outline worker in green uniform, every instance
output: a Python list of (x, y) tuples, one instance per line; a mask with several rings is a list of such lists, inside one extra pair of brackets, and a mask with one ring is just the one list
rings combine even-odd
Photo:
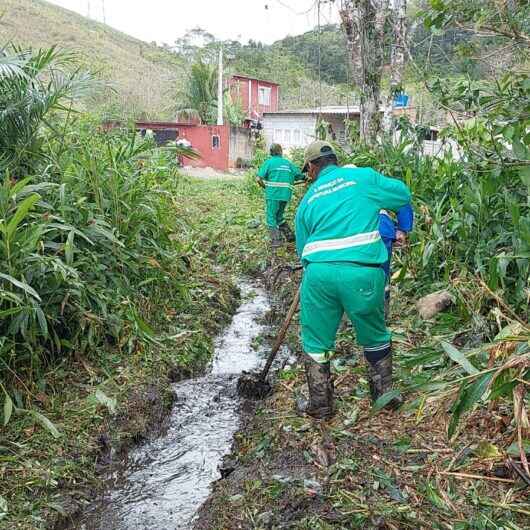
[[(330, 357), (334, 349), (338, 327), (345, 311), (354, 326), (358, 343), (363, 347), (368, 366), (369, 383), (372, 399), (376, 400), (392, 388), (392, 356), (391, 335), (385, 324), (384, 307), (385, 274), (382, 266), (389, 258), (379, 232), (379, 213), (381, 209), (395, 211), (410, 203), (411, 195), (407, 186), (399, 180), (386, 177), (370, 168), (340, 168), (333, 148), (328, 142), (318, 141), (308, 146), (305, 152), (305, 164), (303, 170), (308, 172), (312, 183), (297, 210), (295, 223), (297, 252), (304, 267), (301, 295), (301, 328), (309, 395), (309, 400), (298, 399), (298, 410), (318, 418), (327, 418), (333, 414), (333, 388), (330, 376)], [(396, 398), (387, 405), (394, 408), (401, 403), (401, 398)]]
[(265, 189), (266, 205), (266, 219), (267, 225), (270, 231), (272, 248), (276, 248), (282, 243), (282, 234), (289, 241), (294, 241), (294, 236), (285, 219), (284, 215), (286, 207), (292, 196), (295, 182), (301, 182), (306, 178), (298, 167), (284, 157), (281, 145), (277, 144), (272, 144), (270, 148), (270, 158), (266, 160), (257, 173), (258, 184)]

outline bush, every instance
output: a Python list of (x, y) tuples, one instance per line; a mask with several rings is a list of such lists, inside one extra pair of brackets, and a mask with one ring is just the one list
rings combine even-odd
[(3, 339), (0, 350), (0, 360), (16, 371), (37, 370), (53, 358), (71, 352), (89, 352), (108, 339), (120, 347), (133, 349), (138, 338), (151, 335), (150, 327), (143, 319), (156, 320), (156, 314), (169, 298), (185, 301), (187, 289), (181, 278), (186, 268), (186, 248), (182, 247), (179, 231), (186, 229), (176, 221), (171, 189), (179, 183), (174, 152), (158, 149), (148, 140), (141, 139), (134, 131), (105, 133), (97, 130), (94, 123), (85, 122), (69, 129), (65, 147), (64, 140), (51, 139), (48, 145), (48, 160), (52, 161), (45, 172), (17, 182), (6, 178), (0, 190), (0, 212), (3, 220), (0, 238), (0, 258), (5, 264), (5, 273), (0, 274), (1, 324)]

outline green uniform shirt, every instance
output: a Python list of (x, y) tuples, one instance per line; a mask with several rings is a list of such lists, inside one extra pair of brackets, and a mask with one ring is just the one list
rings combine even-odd
[(323, 169), (302, 200), (298, 208), (295, 222), (297, 251), (304, 265), (311, 262), (342, 262), (347, 261), (365, 264), (382, 264), (388, 260), (388, 253), (381, 239), (379, 231), (379, 210), (384, 209), (395, 211), (411, 202), (411, 192), (402, 181), (384, 176), (370, 168), (341, 168), (333, 165)]
[(267, 200), (290, 201), (294, 187), (294, 182), (300, 180), (304, 180), (304, 175), (298, 167), (288, 160), (280, 156), (273, 156), (265, 161), (258, 171), (258, 177), (264, 180)]

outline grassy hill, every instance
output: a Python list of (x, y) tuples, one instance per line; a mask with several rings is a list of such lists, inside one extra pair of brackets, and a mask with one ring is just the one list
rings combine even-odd
[(70, 11), (41, 0), (2, 0), (0, 7), (0, 47), (10, 42), (20, 46), (45, 47), (55, 45), (77, 52), (82, 65), (97, 73), (100, 78), (110, 83), (117, 93), (108, 88), (100, 89), (89, 104), (109, 117), (128, 115), (136, 117), (155, 118), (172, 118), (176, 88), (182, 84), (186, 72), (182, 69), (183, 60), (177, 55), (129, 36), (101, 23), (89, 19)]

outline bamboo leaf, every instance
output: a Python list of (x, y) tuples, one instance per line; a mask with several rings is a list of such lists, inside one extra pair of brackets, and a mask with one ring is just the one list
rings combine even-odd
[(5, 391), (5, 398), (3, 410), (4, 414), (3, 423), (5, 427), (8, 423), (11, 417), (13, 410), (13, 403), (9, 395)]
[[(506, 451), (510, 456), (519, 457), (520, 455), (520, 448), (518, 443), (517, 442), (513, 442), (506, 450)], [(523, 440), (523, 445), (525, 453), (530, 455), (530, 440)]]
[(494, 374), (492, 371), (479, 377), (470, 385), (462, 384), (459, 394), (453, 406), (453, 413), (448, 428), (448, 434), (449, 438), (452, 438), (455, 432), (461, 417), (464, 413), (472, 408), (481, 398), (487, 389)]
[(40, 423), (45, 429), (49, 431), (52, 436), (57, 439), (57, 438), (61, 437), (61, 434), (57, 428), (47, 417), (40, 413), (34, 410), (27, 411), (34, 417), (36, 421)]
[(35, 310), (37, 320), (43, 336), (46, 338), (48, 337), (48, 327), (46, 317), (44, 313), (40, 307), (36, 307)]
[(1, 496), (0, 497), (0, 520), (4, 518), (5, 518), (8, 513), (8, 504), (5, 498)]
[(74, 239), (75, 235), (74, 231), (71, 231), (68, 235), (64, 250), (65, 250), (65, 256), (66, 262), (69, 266), (73, 264), (74, 249)]
[(39, 295), (31, 286), (24, 282), (22, 282), (11, 276), (0, 272), (0, 278), (2, 278), (9, 282), (15, 286), (23, 290), (28, 294), (40, 302), (41, 300)]
[(14, 308), (8, 309), (0, 311), (0, 319), (6, 318), (6, 317), (15, 315), (27, 308), (25, 307), (16, 307)]
[(31, 208), (40, 200), (41, 196), (37, 194), (33, 194), (26, 198), (23, 202), (19, 204), (15, 213), (9, 222), (6, 229), (7, 238), (10, 240), (15, 232), (20, 223), (24, 220), (28, 213)]
[(384, 394), (377, 399), (373, 406), (372, 411), (377, 412), (383, 408), (394, 399), (400, 395), (400, 390), (394, 389)]
[(444, 350), (451, 359), (462, 367), (468, 374), (473, 375), (479, 373), (479, 370), (474, 366), (469, 361), (462, 352), (461, 352), (452, 345), (446, 342), (442, 342), (441, 345)]

